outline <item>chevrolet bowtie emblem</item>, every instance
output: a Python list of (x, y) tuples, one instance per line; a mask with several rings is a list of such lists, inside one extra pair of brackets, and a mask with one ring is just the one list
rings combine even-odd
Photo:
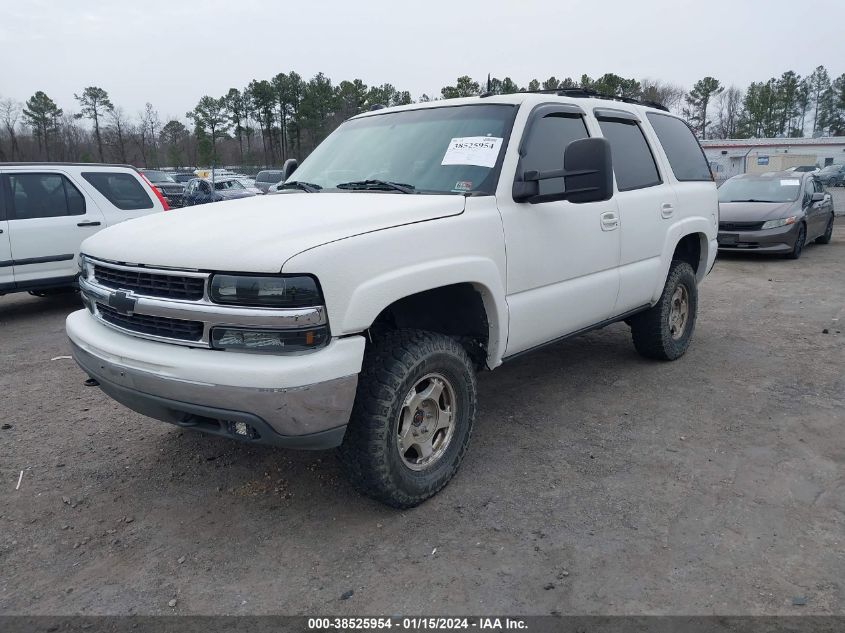
[(134, 312), (137, 301), (136, 299), (129, 296), (126, 292), (119, 291), (111, 294), (108, 300), (108, 305), (119, 313), (126, 316), (131, 316)]

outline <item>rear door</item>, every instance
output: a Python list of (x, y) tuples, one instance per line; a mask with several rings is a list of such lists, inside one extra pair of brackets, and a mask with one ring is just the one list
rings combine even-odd
[(616, 316), (650, 304), (655, 285), (661, 269), (661, 258), (668, 226), (667, 220), (675, 213), (676, 193), (661, 175), (654, 153), (644, 133), (638, 116), (631, 111), (608, 108), (598, 108), (594, 110), (602, 135), (610, 142), (616, 188), (615, 199), (619, 209), (621, 232), (620, 267), (620, 291), (613, 311)]
[(106, 224), (110, 225), (164, 210), (155, 193), (151, 190), (151, 185), (147, 185), (134, 170), (126, 168), (87, 170), (83, 168), (80, 173), (80, 186), (90, 198), (94, 199), (97, 205), (103, 212)]
[(5, 197), (3, 194), (3, 187), (2, 178), (0, 178), (0, 292), (10, 289), (14, 286), (14, 271), (12, 259), (8, 225), (5, 208)]
[(63, 171), (46, 168), (35, 171), (5, 171), (2, 176), (8, 220), (8, 231), (16, 284), (63, 279), (71, 281), (78, 271), (76, 256), (82, 241), (102, 228), (104, 220), (103, 215), (94, 203), (85, 196)]

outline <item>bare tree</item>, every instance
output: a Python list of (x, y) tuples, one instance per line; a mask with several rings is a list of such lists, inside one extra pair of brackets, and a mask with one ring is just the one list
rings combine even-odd
[(122, 107), (116, 106), (109, 114), (107, 131), (106, 136), (108, 145), (112, 148), (112, 153), (120, 163), (128, 163), (127, 145), (128, 143), (128, 129), (129, 125)]
[(740, 89), (732, 85), (716, 97), (716, 122), (711, 129), (711, 138), (720, 138), (724, 139), (737, 137), (744, 95)]
[(671, 111), (680, 113), (685, 95), (685, 91), (682, 86), (668, 82), (646, 78), (640, 81), (642, 98), (646, 100), (662, 104)]
[(148, 151), (150, 162), (153, 166), (159, 166), (157, 140), (160, 132), (161, 124), (158, 112), (154, 108), (151, 103), (147, 102), (144, 110), (140, 115), (141, 120), (140, 125), (146, 129), (145, 135), (148, 142)]
[(14, 161), (20, 154), (17, 137), (16, 130), (22, 111), (22, 107), (20, 103), (10, 98), (0, 100), (0, 123), (2, 123), (3, 129), (10, 140), (10, 159)]

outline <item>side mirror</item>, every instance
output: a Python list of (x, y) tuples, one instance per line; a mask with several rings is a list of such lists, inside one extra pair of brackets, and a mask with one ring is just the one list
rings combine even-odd
[[(546, 172), (528, 171), (522, 175), (522, 180), (514, 183), (513, 197), (516, 202), (538, 203), (565, 200), (575, 203), (595, 202), (611, 199), (613, 192), (612, 164), (610, 146), (605, 138), (587, 138), (574, 141), (565, 148), (563, 160), (563, 169)], [(540, 194), (539, 181), (563, 178), (563, 190), (547, 191)]]
[(814, 192), (811, 196), (811, 202), (820, 202), (824, 200), (825, 198), (825, 194), (821, 192)]
[(298, 166), (298, 161), (292, 158), (286, 160), (283, 165), (282, 170), (282, 182), (286, 181), (294, 172)]

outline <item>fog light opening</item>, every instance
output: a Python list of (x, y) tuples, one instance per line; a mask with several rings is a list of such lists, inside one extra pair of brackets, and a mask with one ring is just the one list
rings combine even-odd
[(255, 440), (261, 437), (254, 427), (242, 421), (228, 421), (227, 425), (229, 433), (237, 437), (251, 440)]

